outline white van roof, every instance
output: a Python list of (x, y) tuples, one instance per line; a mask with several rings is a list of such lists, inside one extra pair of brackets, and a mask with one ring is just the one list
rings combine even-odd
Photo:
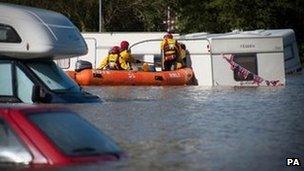
[(0, 3), (0, 55), (3, 55), (15, 58), (25, 59), (38, 58), (63, 58), (83, 55), (87, 53), (87, 46), (83, 38), (77, 28), (73, 25), (71, 21), (61, 14), (51, 11), (35, 8), (4, 3)]

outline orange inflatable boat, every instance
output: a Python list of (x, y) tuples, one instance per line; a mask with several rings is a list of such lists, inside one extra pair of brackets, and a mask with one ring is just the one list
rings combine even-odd
[(158, 86), (175, 85), (187, 85), (191, 83), (193, 77), (193, 73), (192, 69), (188, 68), (185, 68), (172, 71), (145, 72), (143, 71), (125, 71), (109, 70), (105, 70), (85, 69), (79, 72), (73, 71), (66, 71), (67, 75), (71, 78), (75, 80), (79, 84), (84, 86), (95, 85), (109, 85), (113, 86), (124, 85), (154, 85)]

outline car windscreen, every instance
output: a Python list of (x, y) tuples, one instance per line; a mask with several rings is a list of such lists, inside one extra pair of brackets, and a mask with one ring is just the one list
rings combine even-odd
[(36, 61), (34, 62), (28, 62), (26, 63), (29, 68), (43, 81), (45, 85), (49, 87), (52, 91), (59, 92), (81, 92), (80, 87), (65, 74), (62, 69), (57, 66), (53, 61)]
[(43, 113), (36, 113), (28, 115), (29, 120), (33, 122), (36, 125), (67, 155), (72, 156), (81, 156), (104, 155), (119, 155), (121, 151), (114, 141), (100, 131), (89, 123), (76, 114), (65, 112), (45, 112)]

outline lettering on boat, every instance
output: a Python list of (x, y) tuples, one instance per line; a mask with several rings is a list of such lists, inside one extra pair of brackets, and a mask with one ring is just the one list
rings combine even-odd
[(180, 73), (176, 72), (171, 72), (170, 74), (169, 72), (169, 77), (174, 78), (180, 78), (180, 76), (181, 78)]

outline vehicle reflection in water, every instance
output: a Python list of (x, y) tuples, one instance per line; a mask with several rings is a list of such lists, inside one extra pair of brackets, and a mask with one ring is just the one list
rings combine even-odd
[(210, 87), (85, 87), (88, 91), (103, 98), (104, 102), (88, 104), (77, 104), (66, 106), (80, 114), (114, 139), (128, 154), (128, 158), (117, 162), (113, 162), (103, 165), (76, 166), (62, 169), (66, 170), (178, 170), (281, 170), (285, 165), (287, 156), (300, 157), (303, 161), (304, 139), (303, 133), (304, 129), (304, 110), (302, 106), (304, 101), (304, 75), (287, 77), (287, 87), (260, 87), (256, 88)]

